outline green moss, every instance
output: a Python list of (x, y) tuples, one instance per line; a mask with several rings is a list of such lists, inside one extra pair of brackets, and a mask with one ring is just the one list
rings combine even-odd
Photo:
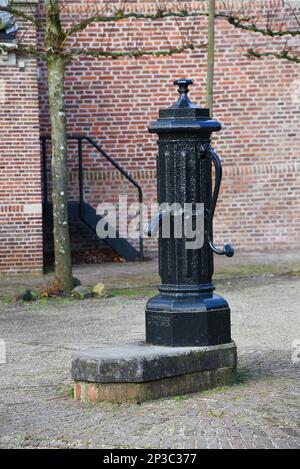
[(41, 304), (43, 299), (45, 303), (44, 304), (54, 304), (62, 305), (66, 304), (66, 305), (76, 301), (76, 300), (71, 297), (55, 297), (51, 298), (44, 298), (42, 299), (37, 303)]
[(215, 387), (215, 388), (202, 391), (201, 392), (201, 397), (204, 396), (206, 396), (214, 394), (219, 394), (224, 393), (231, 390), (232, 386), (223, 386), (221, 387)]
[(300, 267), (299, 269), (293, 270), (290, 272), (290, 275), (295, 276), (300, 276)]

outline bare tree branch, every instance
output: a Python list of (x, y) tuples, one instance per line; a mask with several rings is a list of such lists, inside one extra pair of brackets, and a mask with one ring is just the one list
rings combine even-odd
[(176, 47), (171, 47), (167, 49), (163, 50), (148, 50), (138, 49), (127, 51), (119, 51), (99, 50), (77, 49), (71, 49), (66, 53), (66, 57), (70, 59), (81, 56), (92, 57), (96, 58), (103, 57), (114, 59), (122, 58), (126, 57), (137, 58), (144, 56), (151, 56), (155, 57), (164, 56), (170, 56), (181, 53), (187, 50), (192, 50), (204, 48), (206, 47), (206, 44), (197, 45), (193, 44), (186, 44)]

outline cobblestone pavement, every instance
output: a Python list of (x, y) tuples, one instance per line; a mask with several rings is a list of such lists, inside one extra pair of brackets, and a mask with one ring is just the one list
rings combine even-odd
[(0, 365), (0, 447), (52, 447), (109, 448), (113, 447), (168, 448), (300, 448), (299, 417), (299, 364), (292, 362), (293, 342), (300, 339), (300, 278), (284, 277), (264, 278), (221, 284), (217, 291), (225, 294), (232, 307), (233, 336), (239, 348), (239, 382), (233, 387), (145, 403), (141, 405), (82, 404), (71, 399), (70, 363), (72, 351), (92, 346), (141, 340), (144, 333), (144, 314), (145, 298), (113, 298), (104, 300), (70, 301), (54, 301), (47, 304), (0, 304), (0, 338), (6, 341), (8, 363)]

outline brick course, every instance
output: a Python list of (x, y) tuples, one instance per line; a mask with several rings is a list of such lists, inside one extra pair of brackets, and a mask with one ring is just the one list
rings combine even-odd
[[(41, 194), (41, 174), (39, 132), (39, 113), (38, 90), (36, 75), (36, 60), (31, 58), (19, 57), (14, 65), (0, 65), (0, 82), (1, 86), (0, 107), (1, 134), (0, 149), (1, 158), (0, 163), (0, 274), (7, 273), (13, 274), (37, 271), (42, 271), (43, 263), (42, 201)], [(26, 39), (31, 44), (35, 44), (35, 32), (31, 30)], [(32, 6), (36, 2), (32, 0)]]
[(125, 402), (140, 403), (165, 397), (176, 396), (199, 392), (218, 387), (230, 386), (234, 384), (235, 380), (235, 372), (232, 368), (228, 367), (192, 373), (179, 376), (152, 381), (139, 383), (92, 383), (81, 381), (75, 381), (74, 388), (74, 398), (83, 402), (88, 402), (95, 403), (100, 402), (123, 403)]

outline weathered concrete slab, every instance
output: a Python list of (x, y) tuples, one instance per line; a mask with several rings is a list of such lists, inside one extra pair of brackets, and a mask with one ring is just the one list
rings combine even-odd
[(100, 383), (140, 383), (160, 380), (173, 377), (213, 370), (228, 368), (236, 371), (236, 347), (235, 342), (230, 343), (216, 346), (202, 347), (168, 347), (154, 346), (143, 343), (137, 343), (96, 348), (78, 352), (73, 356), (72, 365), (72, 377), (77, 382)]
[(118, 403), (131, 402), (140, 403), (165, 397), (184, 395), (202, 391), (218, 387), (222, 387), (232, 385), (235, 380), (235, 369), (232, 367), (227, 367), (186, 374), (152, 381), (148, 381), (137, 383), (120, 383), (116, 382), (112, 383), (105, 383), (75, 382), (74, 393), (75, 398), (83, 402), (106, 402)]

